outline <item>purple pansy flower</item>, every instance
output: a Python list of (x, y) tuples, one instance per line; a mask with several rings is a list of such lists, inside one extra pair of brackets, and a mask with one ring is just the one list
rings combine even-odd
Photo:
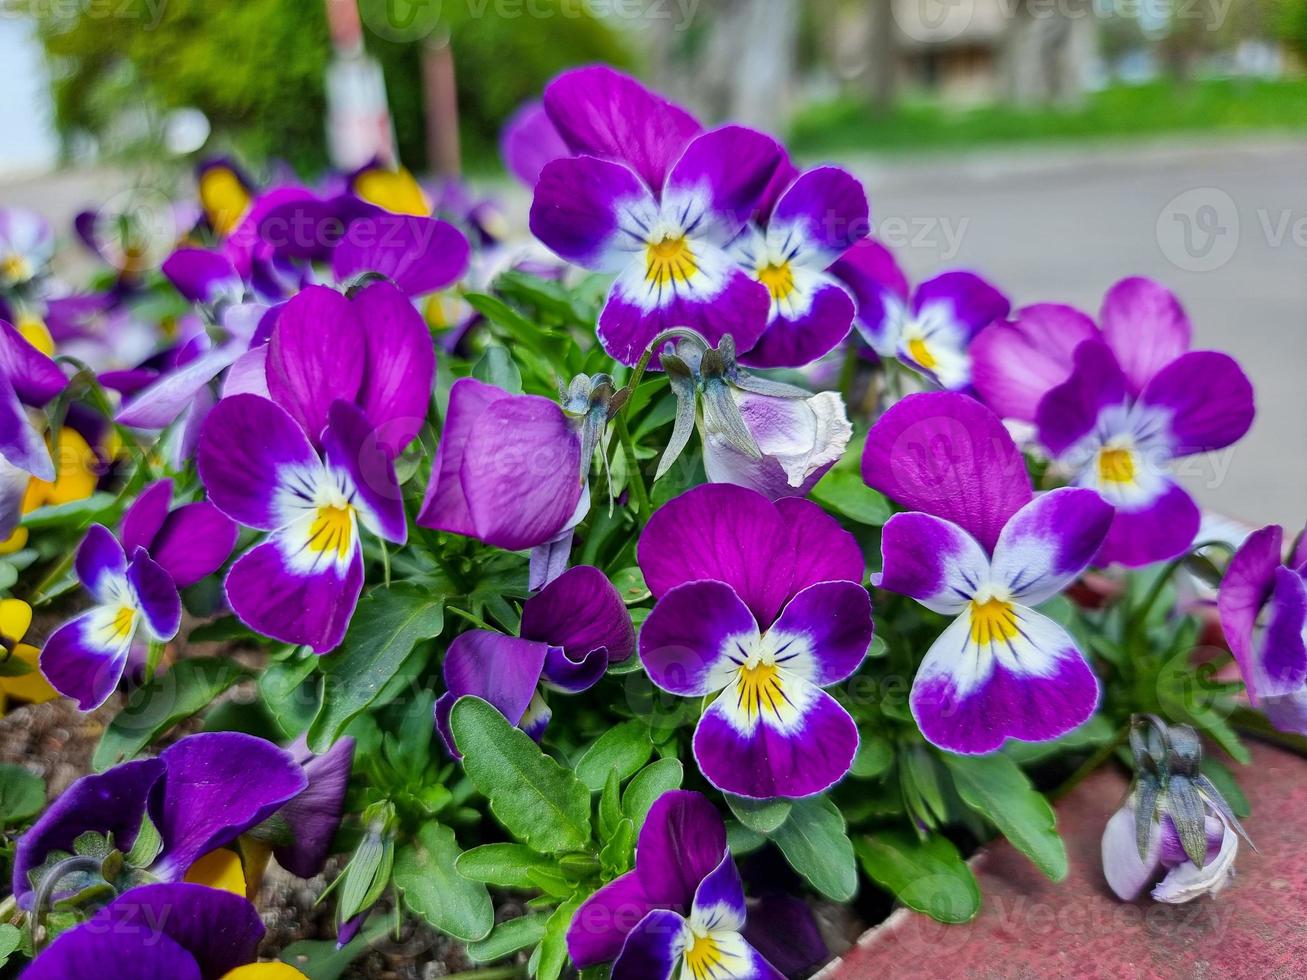
[(1216, 895), (1233, 879), (1238, 848), (1238, 832), (1225, 820), (1219, 808), (1208, 805), (1203, 820), (1206, 848), (1205, 862), (1201, 868), (1186, 854), (1176, 825), (1163, 803), (1159, 817), (1149, 821), (1150, 829), (1145, 856), (1141, 858), (1137, 834), (1136, 795), (1132, 797), (1109, 819), (1102, 838), (1101, 849), (1104, 874), (1113, 892), (1123, 901), (1135, 901), (1149, 885), (1155, 883), (1150, 896), (1157, 901), (1172, 904), (1183, 904), (1207, 894)]
[(323, 419), (321, 456), (295, 419), (277, 404), (255, 395), (242, 394), (224, 398), (212, 411), (200, 439), (198, 471), (213, 503), (234, 521), (271, 534), (234, 563), (224, 583), (228, 602), (239, 618), (254, 630), (287, 643), (307, 644), (318, 654), (334, 649), (343, 637), (363, 586), (362, 527), (392, 543), (403, 544), (408, 534), (404, 510), (391, 459), (376, 447), (373, 425), (356, 405), (337, 399), (323, 412), (305, 416), (307, 420)]
[(586, 155), (547, 163), (537, 184), (531, 211), (531, 229), (538, 239), (564, 259), (587, 268), (617, 274), (599, 319), (598, 336), (606, 351), (624, 364), (633, 365), (658, 334), (671, 326), (690, 326), (715, 344), (729, 333), (742, 351), (753, 347), (766, 327), (770, 298), (766, 288), (739, 267), (726, 250), (756, 210), (784, 155), (776, 142), (762, 133), (732, 125), (693, 138), (658, 183), (647, 183), (635, 166)]
[(45, 269), (54, 254), (54, 237), (48, 222), (36, 212), (25, 208), (8, 207), (0, 209), (0, 289), (8, 289), (25, 284)]
[(67, 379), (57, 363), (37, 348), (7, 321), (0, 320), (0, 460), (12, 467), (48, 482), (55, 479), (55, 469), (46, 441), (28, 417), (27, 408), (40, 408), (56, 397), (67, 385)]
[(824, 790), (845, 776), (858, 745), (857, 728), (846, 710), (822, 688), (846, 679), (861, 665), (872, 638), (871, 602), (862, 582), (865, 567), (856, 540), (815, 504), (795, 497), (772, 502), (754, 491), (726, 484), (708, 484), (692, 489), (655, 511), (641, 537), (636, 557), (657, 603), (639, 633), (639, 655), (652, 681), (665, 691), (688, 697), (716, 696), (699, 721), (692, 745), (703, 775), (719, 790), (753, 798), (809, 796)]
[(340, 738), (323, 754), (315, 755), (308, 749), (306, 737), (302, 735), (285, 750), (301, 768), (307, 781), (305, 788), (278, 811), (278, 815), (289, 830), (290, 842), (274, 844), (273, 851), (277, 861), (284, 869), (301, 878), (311, 878), (322, 872), (341, 820), (353, 759), (355, 740), (351, 737)]
[(769, 291), (770, 303), (766, 329), (755, 346), (740, 358), (745, 364), (762, 367), (801, 367), (831, 352), (848, 334), (856, 310), (849, 289), (833, 274), (838, 259), (864, 235), (870, 222), (867, 198), (860, 182), (841, 167), (825, 166), (802, 173), (782, 191), (763, 224), (750, 224), (729, 248), (738, 263)]
[[(255, 961), (265, 928), (254, 906), (241, 896), (202, 885), (182, 883), (161, 883), (141, 886), (124, 893), (85, 922), (59, 935), (32, 963), (22, 976), (28, 980), (66, 980), (71, 977), (92, 976), (106, 980), (219, 980), (237, 968)], [(293, 968), (283, 976), (297, 975)]]
[(147, 814), (163, 843), (147, 872), (157, 880), (180, 881), (199, 858), (232, 841), (273, 814), (304, 790), (309, 780), (291, 755), (269, 742), (243, 733), (199, 733), (183, 738), (154, 758), (131, 761), (75, 781), (16, 843), (12, 889), (21, 906), (29, 907), (34, 890), (28, 872), (41, 867), (52, 851), (71, 851), (78, 836), (89, 831), (112, 837), (114, 848), (129, 851)]
[(868, 433), (862, 467), (864, 481), (914, 511), (893, 516), (882, 531), (883, 573), (873, 580), (875, 585), (911, 597), (936, 612), (957, 617), (928, 651), (914, 681), (909, 703), (922, 733), (931, 743), (957, 753), (982, 754), (998, 749), (1008, 737), (1038, 742), (1055, 738), (1088, 720), (1097, 705), (1099, 690), (1094, 674), (1066, 630), (1032, 608), (1060, 592), (1090, 564), (1110, 527), (1113, 509), (1091, 490), (1065, 488), (1034, 496), (1024, 460), (998, 418), (976, 400), (955, 392), (912, 394), (887, 411)]
[(538, 740), (552, 714), (539, 688), (575, 693), (589, 689), (602, 677), (610, 663), (624, 662), (634, 652), (634, 628), (620, 595), (602, 571), (590, 566), (576, 566), (562, 573), (523, 605), (520, 638), (483, 630), (472, 630), (459, 635), (451, 644), (443, 666), (446, 690), (435, 705), (436, 722), (451, 754), (458, 755), (449, 727), (449, 715), (455, 701), (465, 695), (476, 695), (496, 707), (510, 721)]
[(545, 165), (555, 159), (571, 155), (571, 150), (551, 120), (541, 101), (529, 101), (518, 107), (505, 123), (500, 133), (500, 155), (506, 169), (526, 187), (533, 190)]
[(429, 528), (461, 534), (507, 550), (521, 550), (547, 543), (578, 521), (588, 509), (588, 492), (582, 477), (581, 437), (577, 427), (557, 403), (536, 395), (514, 395), (469, 377), (454, 382), (426, 496), (416, 523)]
[[(676, 790), (662, 794), (649, 810), (639, 834), (634, 869), (599, 889), (579, 907), (568, 929), (568, 953), (579, 970), (617, 959), (613, 977), (668, 979), (676, 976), (771, 977), (780, 975), (739, 936), (745, 920), (742, 889), (727, 847), (725, 826), (713, 805), (699, 793)], [(717, 960), (714, 971), (703, 971), (709, 959)], [(700, 965), (698, 972), (689, 967), (692, 962)]]
[(894, 261), (883, 248), (878, 254), (857, 257), (864, 261), (840, 262), (833, 271), (849, 282), (859, 300), (856, 324), (863, 337), (880, 356), (900, 360), (946, 390), (966, 391), (972, 384), (971, 341), (994, 321), (1003, 319), (1011, 308), (1008, 299), (987, 281), (971, 271), (947, 271), (919, 284), (911, 293), (901, 272), (884, 267)]
[(1281, 730), (1307, 735), (1307, 534), (1300, 538), (1295, 552), (1287, 561), (1283, 560), (1283, 529), (1272, 524), (1249, 536), (1227, 567), (1219, 592), (1218, 606), (1223, 632), (1242, 674), (1251, 701)]
[[(1249, 430), (1255, 414), (1252, 386), (1235, 360), (1222, 353), (1189, 350), (1190, 324), (1174, 295), (1146, 279), (1126, 279), (1112, 288), (1104, 302), (1101, 337), (1081, 341), (1075, 348), (1067, 377), (1040, 398), (1035, 415), (1039, 443), (1072, 475), (1074, 484), (1094, 489), (1116, 508), (1116, 516), (1098, 561), (1136, 567), (1176, 557), (1190, 547), (1199, 528), (1201, 513), (1192, 498), (1166, 471), (1169, 461), (1231, 445)], [(1083, 324), (1066, 317), (1057, 319), (1061, 330), (1083, 332)], [(998, 356), (1008, 347), (1002, 342), (987, 349), (987, 358)], [(981, 376), (990, 377), (996, 368), (990, 363)]]
[(163, 479), (146, 487), (123, 516), (121, 541), (101, 525), (92, 525), (78, 551), (75, 566), (80, 581), (95, 600), (95, 607), (57, 629), (41, 651), (40, 668), (52, 685), (64, 695), (76, 699), (83, 712), (101, 705), (119, 684), (140, 631), (155, 641), (170, 641), (179, 629), (181, 609), (179, 589), (193, 585), (222, 566), (236, 543), (237, 527), (211, 504), (203, 500), (171, 509), (172, 481)]

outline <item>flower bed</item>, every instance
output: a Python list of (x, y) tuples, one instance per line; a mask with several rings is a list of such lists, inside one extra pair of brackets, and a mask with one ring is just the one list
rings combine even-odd
[[(954, 926), (976, 919), (985, 896), (965, 856), (997, 834), (1052, 882), (1067, 877), (1068, 853), (1049, 802), (1115, 758), (1136, 768), (1132, 793), (1101, 827), (1102, 881), (1123, 899), (1208, 903), (1232, 878), (1249, 807), (1223, 758), (1249, 761), (1239, 731), (1301, 731), (1307, 553), (1270, 527), (1238, 541), (1210, 531), (1168, 464), (1236, 443), (1254, 420), (1253, 386), (1228, 355), (1191, 349), (1188, 314), (1163, 285), (1133, 277), (1109, 287), (1097, 318), (1049, 301), (1020, 307), (975, 272), (951, 269), (911, 286), (869, 230), (866, 190), (837, 165), (800, 170), (772, 137), (734, 125), (711, 129), (625, 75), (593, 67), (560, 75), (504, 132), (506, 164), (533, 193), (529, 241), (502, 240), (494, 203), (378, 165), (311, 184), (256, 181), (229, 160), (199, 167), (196, 200), (175, 206), (182, 233), (157, 242), (133, 213), (85, 213), (76, 230), (105, 266), (94, 288), (71, 292), (49, 273), (54, 237), (33, 213), (0, 218), (0, 516), (3, 520), (0, 687), (13, 705), (64, 699), (105, 722), (84, 776), (47, 797), (34, 759), (0, 769), (12, 882), (0, 945), (35, 978), (91, 967), (104, 976), (334, 976), (393, 931), (392, 959), (487, 964), (486, 976), (801, 977), (848, 939), (830, 920), (878, 922), (895, 902)], [(293, 927), (307, 905), (286, 892), (296, 877), (322, 890), (336, 939)], [(1215, 606), (1257, 714), (1237, 705), (1229, 651), (1201, 646)]]

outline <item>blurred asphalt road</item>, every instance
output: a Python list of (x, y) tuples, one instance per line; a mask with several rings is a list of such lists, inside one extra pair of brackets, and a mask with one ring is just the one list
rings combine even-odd
[[(1178, 293), (1194, 322), (1197, 346), (1228, 351), (1241, 361), (1257, 388), (1259, 413), (1253, 432), (1236, 448), (1185, 463), (1181, 476), (1203, 504), (1252, 525), (1274, 521), (1296, 528), (1307, 522), (1307, 141), (1268, 137), (1216, 143), (1175, 141), (1146, 145), (991, 151), (948, 157), (843, 159), (867, 183), (876, 233), (892, 247), (914, 281), (946, 268), (968, 267), (990, 277), (1019, 305), (1042, 301), (1068, 302), (1094, 314), (1107, 287), (1121, 277), (1138, 274), (1158, 279)], [(101, 172), (32, 178), (0, 186), (0, 203), (36, 206), (64, 229), (77, 209), (125, 187), (122, 176)], [(526, 199), (515, 190), (505, 192), (512, 213), (525, 212)]]

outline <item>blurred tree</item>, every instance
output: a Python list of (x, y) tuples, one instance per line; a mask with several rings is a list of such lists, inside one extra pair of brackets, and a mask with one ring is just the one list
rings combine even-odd
[(1299, 62), (1300, 67), (1307, 66), (1307, 0), (1280, 0), (1275, 15), (1276, 34), (1292, 52)]

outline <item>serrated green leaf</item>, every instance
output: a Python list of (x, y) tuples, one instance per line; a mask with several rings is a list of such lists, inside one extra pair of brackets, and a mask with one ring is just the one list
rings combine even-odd
[(21, 824), (41, 811), (46, 801), (46, 788), (43, 780), (19, 766), (8, 764), (0, 764), (0, 824), (11, 827)]
[(732, 794), (725, 794), (726, 801), (732, 812), (743, 825), (765, 836), (773, 833), (781, 827), (789, 817), (793, 806), (793, 800), (782, 798), (767, 800), (759, 800), (737, 796)]
[(392, 677), (397, 675), (420, 641), (440, 636), (444, 625), (443, 598), (409, 583), (399, 583), (388, 588), (375, 588), (360, 600), (340, 648), (320, 660), (325, 694), (322, 707), (309, 729), (309, 745), (316, 752), (323, 752), (334, 742), (350, 721), (376, 700)]
[(664, 793), (681, 788), (684, 776), (684, 765), (676, 758), (662, 758), (645, 767), (631, 779), (622, 798), (622, 812), (632, 820), (638, 830), (643, 824), (649, 810), (657, 799)]
[(575, 768), (576, 774), (592, 792), (602, 791), (610, 771), (616, 771), (620, 779), (624, 780), (639, 770), (652, 757), (653, 749), (648, 728), (642, 721), (632, 720), (619, 724), (603, 733), (585, 752), (578, 761)]
[(828, 797), (818, 796), (794, 801), (789, 817), (781, 827), (769, 836), (780, 849), (793, 869), (801, 875), (817, 890), (834, 901), (845, 902), (852, 898), (857, 888), (857, 869), (852, 845), (846, 833), (844, 817)]
[(462, 875), (455, 869), (461, 853), (452, 829), (433, 821), (423, 826), (414, 842), (399, 850), (395, 862), (393, 878), (407, 908), (439, 931), (466, 942), (481, 940), (489, 934), (494, 924), (494, 909), (485, 885)]
[(508, 888), (532, 888), (534, 883), (526, 874), (531, 869), (556, 870), (556, 861), (537, 853), (526, 845), (513, 843), (492, 843), (469, 849), (456, 860), (456, 869), (464, 878)]
[(482, 940), (468, 944), (467, 951), (469, 958), (478, 963), (491, 963), (509, 956), (538, 943), (544, 937), (548, 916), (541, 914), (530, 914), (506, 921), (495, 927), (489, 935)]
[(181, 721), (194, 715), (209, 705), (219, 695), (245, 676), (245, 671), (240, 665), (223, 658), (198, 658), (180, 661), (133, 692), (124, 707), (106, 728), (92, 758), (92, 768), (99, 771), (133, 758), (156, 738)]
[(908, 830), (888, 829), (855, 839), (854, 845), (860, 864), (868, 877), (890, 892), (904, 905), (944, 923), (962, 923), (973, 919), (980, 909), (980, 890), (970, 869), (950, 841), (938, 835), (932, 835), (922, 840)]
[(456, 702), (451, 713), (451, 727), (469, 778), (488, 800), (492, 813), (517, 838), (543, 854), (585, 849), (590, 840), (590, 793), (585, 783), (546, 754), (525, 733), (513, 726), (492, 706), (479, 698), (465, 697)]
[(1059, 881), (1067, 874), (1067, 856), (1064, 844), (1057, 831), (1055, 815), (1046, 798), (1033, 787), (1024, 773), (1011, 759), (999, 754), (987, 756), (960, 756), (946, 754), (941, 757), (952, 776), (957, 793), (967, 805), (995, 825), (1009, 842), (1028, 857), (1052, 880)]

